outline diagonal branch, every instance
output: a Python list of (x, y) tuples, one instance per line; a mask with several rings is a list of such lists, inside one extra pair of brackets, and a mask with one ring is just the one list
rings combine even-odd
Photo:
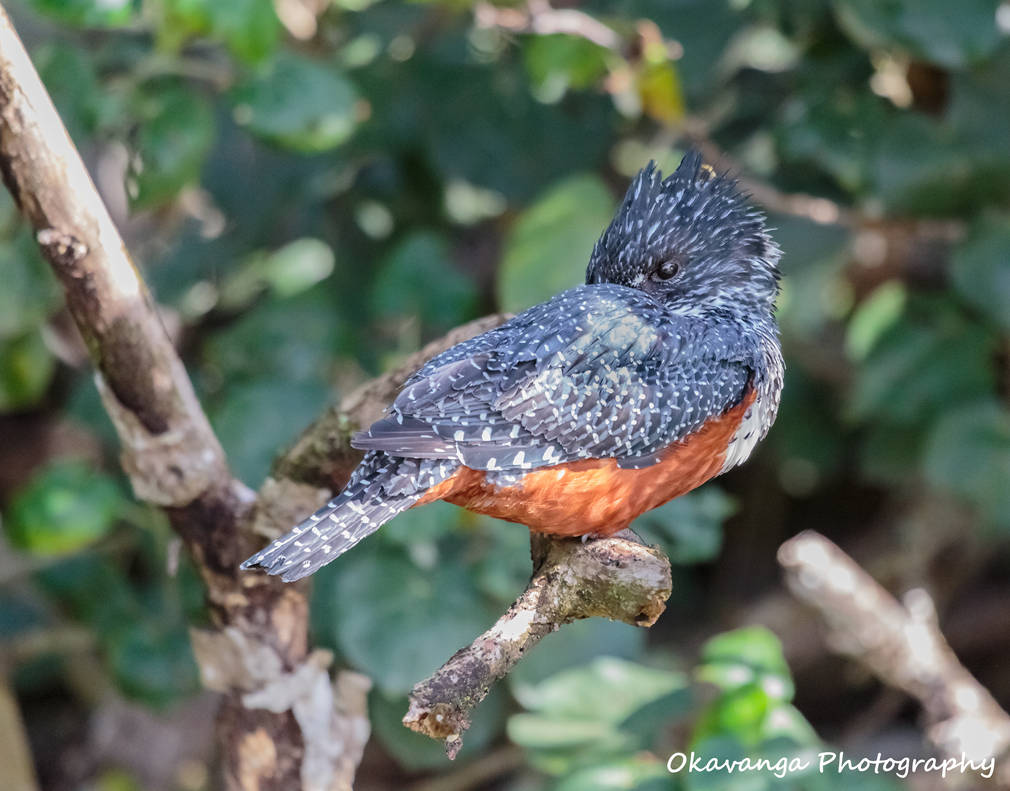
[(584, 543), (576, 539), (553, 540), (534, 534), (531, 541), (535, 570), (528, 587), (492, 627), (454, 655), (429, 678), (417, 684), (410, 693), (409, 708), (402, 721), (411, 729), (445, 742), (447, 755), (454, 759), (462, 745), (462, 734), (470, 725), (469, 713), (488, 694), (491, 684), (506, 675), (530, 647), (561, 626), (586, 617), (604, 617), (638, 626), (652, 626), (662, 613), (672, 589), (671, 568), (668, 558), (659, 550), (641, 545), (629, 530), (613, 537)]
[(943, 756), (959, 760), (965, 757), (976, 762), (993, 758), (1002, 784), (1010, 783), (1010, 717), (959, 661), (939, 629), (932, 601), (924, 589), (911, 590), (900, 603), (836, 545), (814, 531), (806, 531), (784, 543), (777, 554), (791, 592), (818, 612), (829, 629), (828, 642), (833, 649), (856, 659), (885, 683), (919, 700), (931, 725), (926, 736)]

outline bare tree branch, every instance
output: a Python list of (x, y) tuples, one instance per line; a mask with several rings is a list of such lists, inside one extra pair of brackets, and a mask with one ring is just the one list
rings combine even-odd
[[(337, 688), (326, 711), (306, 710), (294, 693), (283, 698), (248, 694), (283, 688), (290, 679), (330, 686), (318, 654), (309, 653), (306, 634), (308, 606), (303, 589), (262, 575), (239, 575), (238, 565), (259, 543), (248, 527), (255, 498), (249, 490), (231, 476), (223, 452), (197, 400), (188, 377), (154, 309), (152, 300), (27, 54), (4, 11), (0, 7), (0, 174), (20, 209), (35, 229), (39, 247), (63, 286), (69, 308), (96, 367), (96, 383), (122, 443), (122, 462), (138, 497), (163, 507), (194, 557), (205, 582), (214, 631), (197, 634), (196, 642), (212, 649), (202, 654), (201, 673), (225, 694), (217, 725), (227, 786), (239, 789), (348, 788), (364, 741), (359, 729), (341, 757), (332, 754), (332, 733), (361, 721), (363, 709), (348, 712)], [(251, 690), (240, 682), (252, 678), (258, 686)], [(243, 646), (245, 653), (227, 652), (234, 644)], [(222, 658), (238, 656), (231, 666)], [(259, 662), (255, 673), (245, 664)]]
[(784, 543), (777, 554), (791, 592), (819, 613), (828, 627), (828, 644), (836, 651), (853, 657), (885, 683), (918, 699), (931, 723), (926, 736), (942, 755), (960, 760), (963, 754), (976, 761), (996, 756), (997, 774), (1004, 785), (1010, 784), (1010, 719), (984, 687), (963, 667), (940, 632), (932, 600), (923, 589), (913, 589), (899, 603), (835, 544), (809, 530)]
[(527, 589), (492, 627), (454, 655), (429, 678), (415, 685), (409, 696), (409, 710), (402, 720), (409, 728), (434, 738), (444, 740), (448, 756), (453, 759), (462, 745), (462, 735), (470, 724), (469, 712), (488, 694), (491, 684), (508, 673), (530, 647), (562, 625), (587, 617), (605, 617), (638, 626), (651, 626), (663, 612), (672, 587), (670, 562), (660, 550), (641, 545), (628, 530), (614, 537), (583, 543), (577, 539), (553, 540), (534, 534), (531, 542), (535, 572)]

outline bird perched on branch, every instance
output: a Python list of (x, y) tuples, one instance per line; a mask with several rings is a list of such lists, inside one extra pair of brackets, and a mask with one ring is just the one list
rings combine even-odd
[(446, 350), (421, 367), (406, 383), (384, 417), (352, 438), (352, 445), (367, 452), (343, 491), (316, 513), (244, 563), (243, 568), (260, 567), (289, 581), (304, 577), (345, 552), (403, 510), (440, 499), (555, 536), (607, 536), (624, 528), (637, 517), (745, 461), (776, 418), (784, 370), (774, 316), (780, 251), (767, 232), (762, 214), (749, 205), (734, 180), (703, 164), (698, 153), (689, 153), (667, 179), (651, 164), (636, 176), (612, 222), (595, 245), (584, 283), (531, 308), (497, 328)]

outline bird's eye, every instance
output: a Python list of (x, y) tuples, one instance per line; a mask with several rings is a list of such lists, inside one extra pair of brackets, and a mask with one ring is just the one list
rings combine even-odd
[(681, 262), (676, 259), (670, 259), (660, 263), (655, 272), (655, 278), (662, 280), (668, 280), (676, 276), (679, 272), (681, 268)]

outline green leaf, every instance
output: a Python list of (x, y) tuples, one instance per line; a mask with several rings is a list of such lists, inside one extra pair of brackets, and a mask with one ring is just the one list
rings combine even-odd
[(594, 618), (577, 621), (544, 637), (511, 672), (507, 680), (513, 692), (517, 697), (528, 693), (529, 688), (560, 672), (582, 665), (603, 654), (624, 659), (638, 659), (644, 651), (646, 631), (623, 623)]
[(294, 296), (312, 287), (332, 274), (336, 258), (331, 247), (321, 240), (307, 237), (295, 240), (271, 252), (258, 252), (251, 254), (242, 265), (228, 275), (221, 284), (219, 303), (220, 307), (227, 310), (236, 310), (249, 304), (264, 290), (269, 290), (281, 298)]
[(580, 667), (563, 671), (535, 685), (516, 689), (516, 697), (525, 708), (557, 717), (588, 722), (592, 721), (618, 723), (649, 702), (665, 696), (686, 686), (686, 677), (681, 673), (655, 669), (611, 656), (604, 656)]
[(876, 96), (865, 94), (824, 95), (822, 89), (814, 96), (801, 95), (789, 105), (782, 123), (777, 129), (780, 149), (787, 160), (792, 160), (831, 174), (841, 187), (853, 194), (863, 193), (873, 185), (872, 158), (880, 135), (885, 131), (890, 120), (883, 100)]
[(668, 503), (641, 516), (633, 523), (632, 528), (641, 534), (648, 542), (660, 542), (672, 562), (684, 565), (709, 561), (718, 556), (722, 543), (722, 524), (735, 510), (734, 501), (713, 483), (698, 490), (675, 499)]
[(569, 750), (607, 741), (621, 741), (612, 724), (606, 721), (592, 719), (588, 720), (566, 719), (562, 721), (533, 714), (514, 714), (508, 721), (508, 736), (515, 744), (537, 750)]
[(906, 290), (904, 284), (898, 280), (889, 280), (877, 287), (859, 306), (848, 323), (846, 334), (846, 349), (850, 357), (855, 360), (863, 360), (884, 333), (900, 319), (906, 303)]
[(235, 56), (247, 62), (257, 62), (274, 52), (280, 39), (281, 27), (271, 0), (228, 0), (224, 3), (217, 0), (162, 0), (158, 7), (163, 16), (158, 30), (159, 44), (166, 49), (179, 49), (185, 41), (194, 36), (207, 36), (223, 42)]
[(259, 61), (274, 52), (280, 39), (281, 27), (271, 0), (230, 0), (226, 2), (206, 1), (210, 12), (210, 31), (213, 36), (220, 38), (237, 57), (249, 62)]
[(671, 787), (670, 776), (663, 763), (653, 758), (643, 757), (635, 757), (616, 760), (569, 774), (564, 780), (554, 787), (553, 791), (668, 791)]
[(125, 26), (133, 20), (135, 9), (134, 0), (109, 0), (101, 2), (94, 0), (28, 0), (28, 5), (40, 12), (67, 24), (82, 27), (112, 27)]
[(72, 139), (81, 145), (94, 133), (104, 99), (98, 81), (91, 58), (78, 48), (61, 41), (60, 45), (48, 44), (32, 49), (32, 59)]
[(697, 720), (693, 735), (694, 740), (700, 742), (717, 737), (731, 736), (748, 747), (753, 747), (761, 743), (764, 738), (766, 720), (774, 705), (769, 696), (759, 684), (749, 683), (735, 686), (722, 694), (711, 703)]
[(410, 561), (402, 550), (372, 541), (341, 560), (340, 573), (335, 583), (337, 608), (333, 611), (339, 648), (354, 666), (368, 672), (379, 688), (388, 693), (404, 693), (446, 661), (459, 646), (468, 644), (493, 623), (494, 618), (465, 568), (454, 562), (441, 562), (432, 570), (423, 570)]
[(976, 212), (993, 200), (1005, 197), (1008, 193), (1005, 183), (993, 183), (993, 175), (998, 182), (1007, 171), (1005, 161), (998, 163), (987, 157), (981, 158), (976, 144), (962, 139), (951, 125), (942, 125), (917, 114), (897, 115), (884, 129), (879, 140), (873, 170), (876, 194), (891, 212), (906, 212), (936, 216)]
[(1010, 529), (1010, 418), (1010, 412), (994, 400), (985, 400), (954, 409), (944, 414), (930, 433), (926, 446), (924, 466), (926, 476), (931, 482), (963, 497), (975, 505), (990, 523), (1004, 530)]
[[(426, 169), (446, 182), (461, 180), (474, 187), (498, 193), (511, 203), (522, 205), (557, 180), (580, 170), (592, 171), (605, 163), (616, 120), (610, 98), (595, 92), (569, 94), (561, 105), (550, 105), (537, 101), (531, 93), (529, 81), (516, 58), (500, 57), (493, 64), (475, 62), (462, 37), (446, 35), (430, 47), (418, 47), (417, 54), (404, 64), (380, 58), (373, 67), (354, 72), (374, 112), (362, 135), (374, 150), (395, 151), (409, 162), (421, 154)], [(392, 37), (402, 32), (395, 28), (387, 33)]]
[(578, 90), (591, 87), (606, 73), (608, 50), (581, 37), (559, 34), (530, 36), (525, 39), (523, 47), (523, 59), (527, 72), (542, 98), (557, 100), (570, 88)]
[(976, 223), (967, 238), (963, 240), (953, 254), (951, 273), (954, 287), (964, 299), (1005, 330), (1010, 330), (1010, 221), (1005, 218), (992, 218)]
[(51, 465), (34, 476), (27, 486), (14, 496), (6, 513), (5, 526), (9, 538), (14, 545), (37, 554), (52, 555), (74, 552), (106, 535), (112, 528), (123, 503), (122, 495), (112, 479), (80, 462), (60, 462)]
[(136, 114), (143, 119), (134, 141), (128, 187), (134, 208), (149, 208), (171, 202), (183, 187), (199, 181), (204, 164), (215, 138), (215, 126), (212, 108), (202, 95), (176, 81), (159, 81), (145, 85), (136, 99)]
[(255, 77), (239, 85), (232, 92), (235, 120), (256, 135), (279, 146), (303, 153), (315, 153), (330, 150), (345, 142), (356, 128), (355, 108), (357, 96), (354, 86), (337, 66), (283, 53), (275, 59)]
[(918, 299), (910, 302), (906, 315), (883, 334), (858, 370), (849, 405), (850, 415), (860, 421), (888, 421), (900, 425), (916, 425), (959, 403), (976, 399), (991, 392), (995, 382), (990, 361), (994, 342), (983, 328), (968, 322), (946, 302)]
[(0, 336), (0, 413), (28, 408), (37, 404), (47, 391), (55, 370), (55, 362), (45, 345), (40, 333), (36, 331), (5, 339)]
[(477, 294), (473, 281), (453, 263), (447, 238), (433, 232), (421, 231), (412, 233), (401, 241), (382, 261), (371, 291), (371, 304), (378, 317), (402, 319), (417, 317), (428, 327), (445, 332), (475, 315)]
[[(31, 233), (26, 228), (10, 239), (0, 239), (0, 268), (3, 272), (3, 287), (0, 291), (0, 339), (23, 335), (38, 328), (61, 303), (61, 293), (56, 281), (41, 255)], [(4, 209), (10, 208), (12, 215), (15, 210), (9, 202), (8, 192), (0, 190), (0, 221), (11, 222), (4, 217)]]
[(499, 271), (498, 286), (500, 307), (506, 311), (518, 311), (542, 301), (559, 292), (585, 282), (585, 271), (595, 242), (611, 220), (614, 207), (613, 199), (603, 182), (595, 175), (583, 174), (570, 177), (555, 185), (523, 213), (506, 238), (503, 260)]
[(209, 412), (212, 424), (236, 475), (250, 486), (257, 486), (269, 472), (271, 465), (279, 450), (289, 445), (293, 440), (325, 407), (329, 399), (329, 390), (324, 383), (316, 381), (286, 381), (264, 377), (255, 381), (242, 381), (229, 385), (225, 397), (213, 405)]
[(768, 447), (774, 450), (774, 456), (779, 462), (779, 480), (788, 494), (798, 497), (811, 495), (820, 483), (839, 468), (844, 458), (844, 428), (839, 420), (837, 392), (831, 384), (806, 372), (801, 364), (788, 366), (777, 421), (766, 442)]
[[(530, 712), (511, 716), (507, 732), (512, 741), (533, 751), (536, 765), (551, 773), (559, 773), (576, 766), (595, 763), (609, 755), (624, 755), (651, 742), (654, 733), (643, 734), (632, 727), (639, 714), (655, 704), (663, 704), (666, 721), (683, 710), (674, 699), (683, 696), (687, 688), (687, 678), (681, 673), (653, 669), (612, 657), (599, 657), (586, 665), (564, 671), (536, 685), (519, 690), (516, 697)], [(650, 712), (649, 719), (659, 731), (665, 722)]]
[(747, 627), (720, 634), (708, 641), (703, 647), (701, 661), (697, 673), (699, 679), (714, 684), (725, 692), (756, 685), (768, 699), (785, 702), (792, 700), (794, 689), (788, 666), (783, 655), (781, 644), (776, 636), (764, 627)]
[(951, 13), (951, 5), (944, 0), (835, 0), (834, 5), (840, 25), (860, 45), (872, 49), (898, 46), (906, 49), (917, 57), (949, 68), (958, 68), (984, 58), (998, 46), (1001, 37), (995, 21), (995, 4), (990, 0), (969, 0), (958, 5), (956, 13)]
[(210, 337), (204, 349), (203, 369), (205, 377), (224, 382), (225, 388), (239, 380), (274, 380), (279, 386), (286, 382), (309, 382), (322, 384), (328, 381), (328, 370), (340, 338), (340, 322), (325, 287), (321, 285), (292, 297), (267, 299), (229, 326)]
[(504, 605), (511, 603), (525, 588), (530, 579), (531, 565), (529, 554), (529, 532), (524, 526), (484, 516), (477, 516), (465, 511), (460, 512), (468, 517), (473, 517), (477, 527), (477, 534), (470, 542), (471, 547), (481, 554), (474, 564), (476, 582), (483, 592)]
[(150, 620), (146, 619), (123, 621), (122, 626), (106, 643), (107, 659), (112, 669), (114, 678), (121, 691), (130, 697), (154, 706), (167, 706), (181, 697), (196, 692), (199, 687), (198, 671), (193, 657), (185, 625), (176, 619), (163, 622), (156, 618)]

